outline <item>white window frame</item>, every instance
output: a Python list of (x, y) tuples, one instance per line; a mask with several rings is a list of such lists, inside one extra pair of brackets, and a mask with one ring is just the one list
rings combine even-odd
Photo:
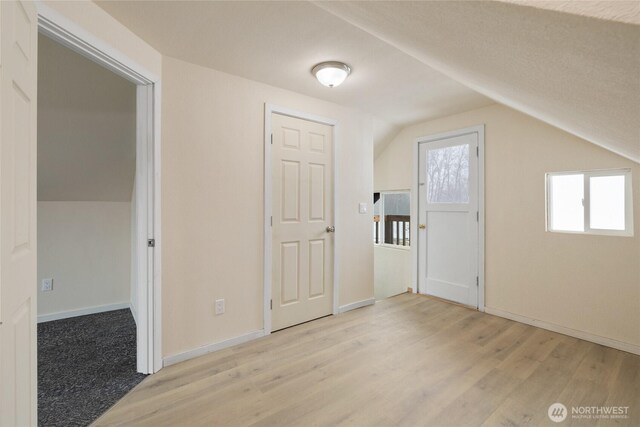
[[(546, 231), (556, 233), (618, 236), (633, 237), (634, 233), (633, 216), (633, 208), (632, 177), (630, 168), (620, 168), (616, 169), (586, 170), (555, 172), (545, 173)], [(601, 176), (624, 176), (625, 182), (625, 230), (594, 229), (590, 227), (590, 178)], [(583, 174), (584, 184), (584, 196), (583, 200), (584, 212), (584, 231), (555, 230), (551, 227), (552, 195), (551, 177), (555, 176), (570, 175), (579, 175)]]
[[(406, 194), (409, 196), (410, 212), (412, 203), (411, 190), (408, 189), (404, 190), (375, 191), (373, 192), (380, 194), (381, 211), (380, 232), (381, 243), (375, 243), (374, 241), (374, 246), (388, 248), (405, 250), (410, 251), (412, 242), (411, 235), (412, 237), (412, 229), (410, 225), (409, 229), (409, 234), (410, 238), (409, 245), (406, 246), (394, 244), (384, 243), (384, 232), (385, 234), (384, 225), (384, 195), (397, 194)], [(373, 205), (372, 208), (373, 211)]]

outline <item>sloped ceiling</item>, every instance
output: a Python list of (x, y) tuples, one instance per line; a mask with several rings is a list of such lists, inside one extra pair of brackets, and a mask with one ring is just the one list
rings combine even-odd
[(135, 168), (136, 108), (136, 86), (44, 36), (39, 35), (38, 64), (38, 201), (131, 201)]
[(625, 0), (604, 0), (606, 1), (582, 0), (579, 1), (573, 0), (498, 0), (505, 2), (568, 13), (584, 16), (633, 24), (640, 25), (640, 2), (636, 0), (631, 1)]
[[(494, 102), (364, 31), (357, 28), (308, 2), (248, 1), (232, 2), (202, 1), (198, 2), (178, 1), (157, 2), (153, 1), (100, 1), (96, 3), (164, 55), (343, 105), (357, 108), (376, 116), (376, 151), (403, 126), (488, 105)], [(327, 60), (340, 60), (349, 64), (353, 71), (348, 80), (338, 88), (330, 89), (321, 86), (309, 72), (315, 64)]]
[(499, 2), (316, 2), (318, 6), (486, 96), (640, 163), (640, 26), (592, 17)]
[[(500, 102), (640, 163), (640, 31), (637, 2), (504, 0), (500, 2), (478, 1), (415, 1), (263, 2), (99, 1), (100, 6), (165, 55), (370, 112), (377, 117), (376, 152), (380, 151), (388, 137), (406, 125)], [(331, 90), (321, 87), (308, 72), (317, 61), (344, 60), (353, 67), (353, 74), (341, 87)]]

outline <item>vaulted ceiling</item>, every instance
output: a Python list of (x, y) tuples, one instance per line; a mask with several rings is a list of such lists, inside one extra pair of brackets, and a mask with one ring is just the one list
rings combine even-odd
[(640, 25), (640, 2), (633, 0), (583, 0), (579, 1), (571, 0), (497, 0), (504, 2), (573, 14), (583, 16)]
[[(174, 1), (108, 1), (96, 3), (163, 54), (193, 63), (318, 98), (367, 111), (378, 118), (376, 141), (380, 144), (396, 134), (400, 127), (428, 119), (444, 116), (492, 104), (490, 100), (399, 50), (308, 2), (241, 1), (237, 2), (199, 1), (194, 2)], [(353, 71), (346, 83), (335, 89), (329, 89), (320, 85), (311, 74), (311, 67), (325, 60), (340, 60), (349, 64)]]
[(475, 90), (493, 99), (640, 163), (640, 26), (619, 22), (519, 5), (497, 2), (317, 2), (320, 7)]
[[(634, 15), (637, 2), (619, 2), (603, 8), (603, 2), (584, 2), (582, 7), (563, 2), (507, 0), (501, 2), (432, 2), (428, 1), (354, 2), (165, 2), (139, 1), (97, 2), (100, 6), (165, 55), (370, 112), (378, 118), (378, 149), (400, 128), (409, 124), (500, 102), (636, 161), (640, 161), (640, 28)], [(308, 72), (313, 65), (324, 60), (342, 60), (353, 66), (353, 74), (341, 87), (330, 90), (319, 85)]]

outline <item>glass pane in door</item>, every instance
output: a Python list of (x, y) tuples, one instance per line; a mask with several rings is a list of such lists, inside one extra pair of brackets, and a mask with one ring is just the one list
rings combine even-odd
[(427, 203), (469, 203), (469, 144), (458, 145), (427, 150)]

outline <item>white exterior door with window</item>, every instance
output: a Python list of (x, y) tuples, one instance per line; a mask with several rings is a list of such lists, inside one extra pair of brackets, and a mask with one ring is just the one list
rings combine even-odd
[(333, 313), (333, 150), (333, 130), (332, 126), (273, 113), (272, 118), (273, 143), (272, 148), (272, 323), (273, 331), (328, 315)]
[(0, 356), (0, 426), (28, 426), (37, 424), (36, 409), (37, 404), (36, 379), (36, 280), (36, 168), (37, 24), (36, 6), (30, 1), (1, 1), (0, 6)]
[(473, 131), (430, 137), (419, 143), (418, 208), (418, 288), (420, 293), (431, 295), (477, 308), (478, 304), (479, 262), (479, 199), (478, 158), (479, 134)]

